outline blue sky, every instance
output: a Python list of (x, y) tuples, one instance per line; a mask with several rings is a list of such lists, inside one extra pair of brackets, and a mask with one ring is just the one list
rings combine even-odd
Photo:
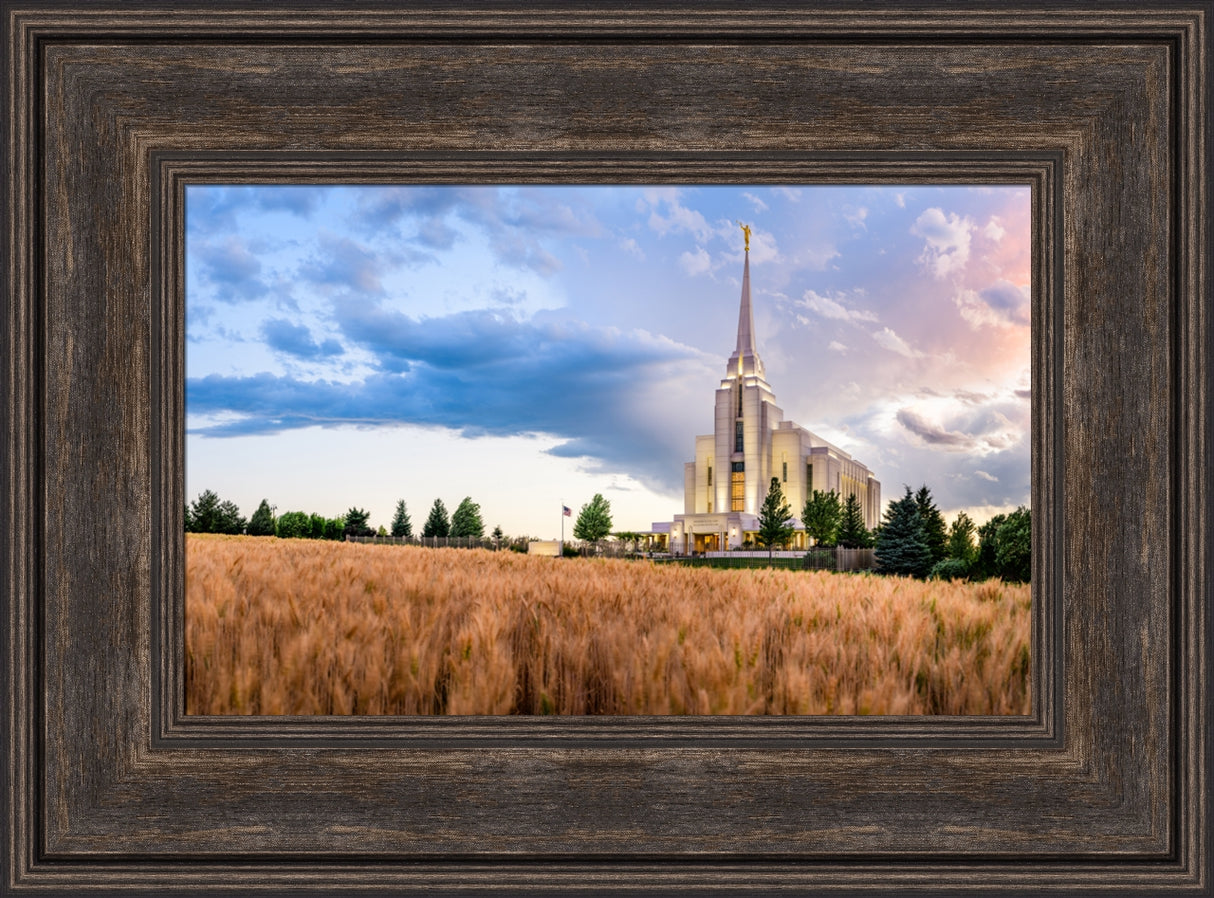
[(418, 530), (436, 497), (452, 510), (465, 495), (480, 503), (487, 527), (544, 538), (560, 534), (562, 502), (576, 510), (599, 491), (612, 502), (615, 529), (645, 529), (682, 511), (683, 463), (692, 458), (695, 435), (711, 432), (714, 394), (735, 344), (743, 251), (739, 219), (751, 225), (751, 282), (759, 353), (784, 416), (841, 445), (876, 472), (886, 501), (927, 482), (948, 518), (962, 508), (977, 520), (1030, 501), (1029, 366), (1030, 194), (1029, 187), (381, 187), (191, 187), (187, 191), (187, 499), (209, 487), (250, 514), (263, 497), (278, 509), (339, 515), (352, 505), (370, 510), (372, 525), (388, 525), (398, 499), (404, 498)]

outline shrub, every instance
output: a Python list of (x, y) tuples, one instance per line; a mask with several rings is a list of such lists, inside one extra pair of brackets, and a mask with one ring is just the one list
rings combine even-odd
[(280, 538), (308, 538), (311, 533), (311, 524), (310, 517), (307, 513), (300, 511), (290, 511), (284, 513), (277, 518), (276, 525), (276, 535)]
[(961, 580), (968, 579), (970, 572), (970, 563), (964, 559), (954, 558), (947, 558), (933, 565), (930, 575), (931, 579), (946, 580)]

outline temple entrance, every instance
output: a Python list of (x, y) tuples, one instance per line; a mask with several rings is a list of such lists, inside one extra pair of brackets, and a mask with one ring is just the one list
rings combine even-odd
[(694, 534), (695, 539), (694, 550), (697, 553), (720, 551), (720, 543), (719, 534), (714, 533), (712, 534)]

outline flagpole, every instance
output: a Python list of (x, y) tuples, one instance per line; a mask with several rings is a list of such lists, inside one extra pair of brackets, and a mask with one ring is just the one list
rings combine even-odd
[(565, 508), (562, 498), (561, 527), (561, 538), (558, 544), (558, 557), (563, 558), (563, 529), (565, 514)]

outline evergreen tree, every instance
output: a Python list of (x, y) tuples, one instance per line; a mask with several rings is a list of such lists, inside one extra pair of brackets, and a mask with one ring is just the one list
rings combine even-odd
[(238, 508), (233, 502), (220, 500), (217, 494), (210, 490), (205, 490), (199, 496), (187, 513), (187, 528), (189, 532), (207, 533), (240, 534), (244, 532), (247, 524), (246, 519), (241, 516)]
[(915, 498), (924, 532), (925, 540), (927, 544), (933, 565), (947, 557), (947, 530), (945, 520), (933, 500), (930, 489), (924, 484), (917, 493)]
[(479, 538), (483, 536), (484, 526), (481, 516), (479, 504), (473, 502), (470, 497), (465, 497), (452, 515), (451, 522), (450, 535), (454, 537), (472, 537)]
[(407, 511), (405, 500), (402, 499), (398, 501), (395, 511), (395, 514), (391, 523), (391, 536), (396, 537), (412, 538), (413, 534), (412, 528), (411, 519)]
[[(773, 477), (759, 512), (757, 539), (760, 545), (769, 547), (769, 557), (773, 554), (775, 545), (786, 546), (796, 529), (791, 524), (792, 511), (783, 494), (779, 478)], [(837, 495), (834, 501), (837, 508)]]
[(450, 533), (450, 524), (445, 506), (441, 499), (436, 498), (422, 532), (422, 536), (427, 538), (436, 537), (447, 537)]
[(876, 556), (879, 570), (883, 573), (925, 578), (931, 570), (931, 555), (927, 544), (916, 498), (907, 485), (905, 497), (889, 504), (876, 544)]
[(253, 514), (248, 523), (248, 535), (253, 536), (273, 536), (275, 532), (275, 524), (274, 509), (269, 505), (267, 500), (263, 499), (257, 509)]
[(574, 527), (574, 536), (578, 539), (596, 544), (611, 532), (612, 521), (609, 501), (597, 492), (590, 502), (583, 505), (581, 509)]
[(972, 565), (977, 557), (977, 551), (974, 539), (976, 532), (976, 528), (973, 522), (964, 511), (959, 512), (950, 528), (947, 545), (947, 557), (960, 560)]
[(504, 534), (502, 529), (500, 525), (497, 525), (492, 532), (492, 538), (496, 541), (500, 541), (504, 538)]
[(834, 491), (813, 490), (802, 509), (802, 523), (808, 537), (812, 537), (817, 545), (826, 546), (834, 546), (841, 520), (841, 509), (838, 494)]
[(854, 493), (849, 493), (843, 507), (841, 518), (836, 537), (837, 543), (844, 548), (867, 548), (872, 546), (872, 537), (865, 525), (863, 515), (858, 498)]
[(368, 525), (369, 512), (352, 506), (347, 512), (344, 520), (343, 535), (358, 537), (375, 535), (375, 530)]

